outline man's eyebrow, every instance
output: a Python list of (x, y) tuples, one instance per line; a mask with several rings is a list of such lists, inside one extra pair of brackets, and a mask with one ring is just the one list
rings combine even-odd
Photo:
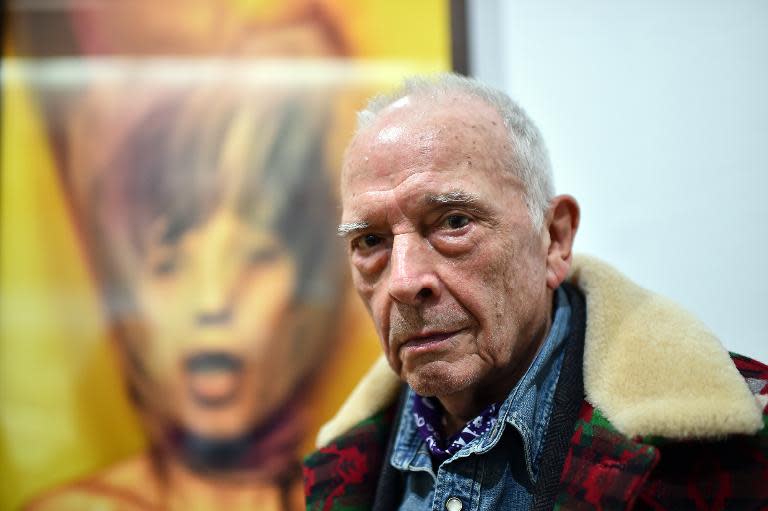
[(431, 205), (446, 206), (460, 206), (475, 211), (482, 211), (481, 202), (478, 196), (462, 191), (452, 191), (445, 193), (426, 196), (426, 202)]
[(360, 221), (355, 222), (343, 223), (337, 227), (337, 235), (340, 237), (347, 237), (356, 233), (364, 230), (369, 228), (370, 224), (368, 222)]
[[(451, 207), (449, 206), (462, 207), (476, 213), (486, 213), (486, 209), (481, 206), (481, 202), (479, 196), (462, 191), (452, 191), (439, 194), (430, 194), (426, 195), (425, 202), (430, 205)], [(363, 221), (352, 221), (354, 222), (342, 223), (337, 228), (337, 236), (345, 238), (370, 228), (370, 223)]]

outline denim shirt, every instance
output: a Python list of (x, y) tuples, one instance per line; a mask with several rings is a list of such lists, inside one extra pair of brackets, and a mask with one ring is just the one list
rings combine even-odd
[(571, 309), (566, 293), (560, 287), (555, 294), (555, 310), (553, 322), (546, 339), (527, 371), (511, 391), (500, 408), (495, 426), (488, 432), (474, 439), (438, 466), (436, 474), (427, 446), (418, 433), (412, 412), (411, 388), (398, 422), (398, 428), (390, 462), (393, 467), (404, 473), (404, 495), (399, 510), (404, 511), (418, 510), (483, 511), (503, 509), (523, 510), (530, 507), (538, 470), (538, 458), (541, 451), (552, 408), (552, 399), (561, 368), (564, 350), (563, 342), (569, 331)]

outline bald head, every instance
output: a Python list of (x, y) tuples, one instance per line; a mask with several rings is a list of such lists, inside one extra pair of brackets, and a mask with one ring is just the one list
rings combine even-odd
[[(347, 154), (354, 144), (362, 143), (362, 135), (371, 128), (381, 127), (383, 121), (395, 124), (406, 116), (410, 116), (413, 120), (430, 118), (436, 129), (447, 126), (448, 119), (437, 119), (433, 115), (437, 107), (444, 106), (456, 107), (448, 116), (460, 113), (464, 108), (470, 127), (474, 124), (476, 137), (484, 137), (484, 144), (489, 147), (488, 156), (500, 159), (499, 171), (509, 171), (518, 177), (525, 191), (525, 200), (532, 221), (535, 226), (541, 227), (550, 200), (554, 194), (549, 157), (541, 134), (522, 109), (503, 92), (472, 79), (452, 74), (440, 74), (427, 78), (411, 78), (391, 93), (373, 98), (364, 110), (359, 113), (357, 134), (349, 148)], [(382, 134), (392, 136), (397, 131), (389, 131)], [(481, 122), (485, 118), (489, 123)]]
[(435, 98), (426, 98), (406, 96), (383, 108), (369, 124), (360, 128), (349, 145), (345, 158), (342, 185), (342, 191), (349, 180), (354, 180), (365, 174), (380, 174), (391, 172), (391, 161), (385, 156), (392, 153), (385, 148), (400, 146), (402, 156), (414, 169), (427, 163), (446, 166), (458, 155), (457, 160), (470, 169), (482, 163), (484, 167), (502, 173), (511, 157), (511, 148), (501, 116), (495, 109), (480, 99), (462, 94), (454, 94)]

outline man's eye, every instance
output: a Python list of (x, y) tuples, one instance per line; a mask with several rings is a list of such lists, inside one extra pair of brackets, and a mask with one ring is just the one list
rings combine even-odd
[(453, 214), (446, 217), (443, 221), (443, 225), (451, 229), (459, 229), (469, 224), (470, 220), (467, 216), (459, 214)]
[(362, 236), (361, 236), (354, 239), (352, 244), (354, 249), (367, 250), (372, 248), (380, 244), (383, 240), (380, 236), (373, 234), (367, 234)]

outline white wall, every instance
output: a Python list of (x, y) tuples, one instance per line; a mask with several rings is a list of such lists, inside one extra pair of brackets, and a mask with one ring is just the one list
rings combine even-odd
[(470, 0), (470, 56), (474, 75), (506, 90), (523, 105), (540, 127), (550, 148), (558, 193), (571, 193), (581, 202), (583, 217), (576, 248), (602, 257), (643, 285), (669, 296), (702, 318), (730, 349), (768, 362), (768, 277), (768, 4), (765, 0), (662, 1)]

